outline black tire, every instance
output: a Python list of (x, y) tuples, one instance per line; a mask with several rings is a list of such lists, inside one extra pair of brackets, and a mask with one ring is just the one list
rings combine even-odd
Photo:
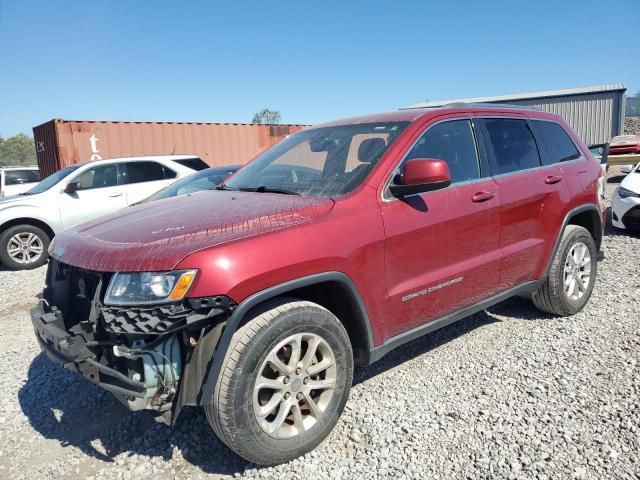
[[(542, 287), (532, 297), (534, 305), (541, 311), (560, 316), (567, 316), (575, 314), (581, 310), (587, 303), (594, 287), (597, 271), (597, 252), (595, 242), (589, 231), (578, 225), (568, 225), (564, 231), (557, 251), (554, 258), (548, 275)], [(573, 246), (580, 242), (587, 246), (591, 260), (589, 281), (580, 299), (570, 298), (564, 287), (564, 268), (567, 257)]]
[[(12, 270), (24, 270), (33, 269), (41, 266), (46, 263), (48, 256), (48, 250), (50, 242), (49, 236), (41, 229), (32, 225), (24, 224), (11, 227), (4, 231), (0, 236), (0, 261), (3, 265)], [(8, 250), (8, 245), (13, 236), (21, 234), (27, 236), (31, 234), (35, 235), (39, 240), (42, 250), (39, 256), (35, 257), (27, 263), (21, 263), (10, 256)]]
[[(328, 310), (314, 303), (292, 299), (280, 299), (268, 303), (258, 310), (251, 313), (251, 319), (234, 334), (224, 360), (211, 403), (205, 406), (206, 416), (217, 436), (230, 448), (242, 457), (254, 463), (264, 465), (276, 465), (292, 460), (314, 449), (332, 430), (344, 409), (351, 387), (353, 371), (353, 356), (348, 334), (338, 319)], [(321, 337), (331, 348), (335, 361), (335, 387), (324, 411), (309, 429), (292, 438), (273, 438), (261, 427), (254, 412), (254, 386), (262, 366), (270, 352), (289, 337), (300, 333), (309, 333)]]

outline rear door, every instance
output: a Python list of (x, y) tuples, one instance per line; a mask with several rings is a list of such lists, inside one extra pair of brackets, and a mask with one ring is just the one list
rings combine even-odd
[(447, 161), (452, 175), (452, 185), (444, 189), (397, 199), (386, 192), (381, 207), (386, 237), (385, 248), (385, 266), (389, 303), (395, 319), (389, 324), (389, 335), (396, 335), (491, 296), (496, 292), (498, 279), (500, 226), (499, 217), (500, 200), (495, 182), (489, 175), (483, 153), (476, 144), (476, 126), (472, 118), (453, 118), (428, 126), (406, 155), (403, 161), (415, 158), (438, 158)]
[(133, 161), (123, 163), (124, 169), (124, 177), (126, 200), (128, 205), (136, 203), (144, 199), (173, 182), (177, 176), (177, 172), (161, 163), (154, 161)]
[(501, 223), (500, 249), (501, 253), (499, 290), (506, 290), (535, 278), (537, 272), (546, 265), (550, 249), (555, 242), (559, 226), (562, 222), (570, 196), (567, 183), (557, 165), (543, 165), (539, 147), (529, 122), (525, 117), (515, 115), (511, 117), (484, 117), (481, 121), (492, 172), (497, 183), (501, 201), (500, 213)]
[(119, 169), (117, 164), (102, 164), (89, 168), (70, 178), (68, 183), (76, 182), (80, 184), (80, 189), (72, 193), (59, 192), (60, 216), (63, 229), (74, 225), (106, 214), (126, 206), (126, 202)]

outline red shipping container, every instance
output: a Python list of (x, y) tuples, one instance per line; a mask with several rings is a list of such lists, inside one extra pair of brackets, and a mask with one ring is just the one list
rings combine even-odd
[(243, 164), (290, 134), (305, 128), (307, 125), (278, 124), (274, 125), (259, 124), (208, 123), (156, 122), (79, 121), (55, 119), (33, 128), (38, 164), (43, 178), (71, 164), (92, 160), (120, 157), (150, 155), (194, 154), (211, 166), (229, 164)]

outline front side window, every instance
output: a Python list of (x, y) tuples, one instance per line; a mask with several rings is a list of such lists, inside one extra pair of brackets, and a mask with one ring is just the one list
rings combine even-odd
[(480, 167), (473, 130), (470, 120), (454, 120), (437, 124), (426, 131), (409, 152), (405, 160), (420, 158), (432, 158), (446, 160), (451, 174), (451, 184), (480, 178)]
[(484, 122), (493, 151), (495, 174), (499, 175), (541, 166), (540, 159), (536, 143), (526, 121), (517, 119), (487, 118)]
[(129, 184), (146, 182), (157, 181), (176, 177), (177, 173), (157, 162), (149, 161), (138, 161), (136, 162), (130, 162), (126, 163), (125, 183)]
[(40, 181), (39, 175), (37, 170), (6, 170), (5, 173), (5, 185), (20, 185), (28, 183), (35, 183)]
[(336, 196), (346, 194), (360, 185), (390, 146), (406, 127), (409, 122), (388, 122), (341, 125), (303, 130), (288, 137), (259, 156), (229, 179), (224, 188), (240, 190), (288, 193), (309, 196)]
[(545, 164), (552, 164), (579, 158), (581, 155), (573, 142), (563, 127), (555, 122), (532, 120), (531, 122), (546, 151)]
[(113, 164), (106, 165), (102, 165), (91, 168), (83, 172), (71, 181), (79, 183), (79, 190), (85, 190), (110, 187), (118, 185), (118, 172), (117, 165)]

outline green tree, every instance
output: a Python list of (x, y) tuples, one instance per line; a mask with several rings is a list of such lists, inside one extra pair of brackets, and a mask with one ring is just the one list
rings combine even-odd
[(279, 111), (265, 108), (258, 112), (253, 116), (252, 123), (265, 124), (276, 124), (281, 122), (281, 116)]
[(37, 163), (34, 143), (32, 138), (22, 133), (21, 133), (5, 139), (0, 136), (0, 165), (34, 165)]

